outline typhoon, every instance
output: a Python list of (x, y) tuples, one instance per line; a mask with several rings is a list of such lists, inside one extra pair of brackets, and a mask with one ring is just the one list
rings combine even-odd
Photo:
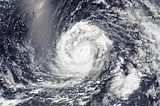
[(160, 36), (160, 0), (0, 0), (0, 106), (160, 106)]
[(56, 71), (60, 74), (60, 76), (64, 74), (69, 75), (67, 74), (75, 75), (72, 77), (84, 77), (87, 75), (94, 74), (92, 73), (98, 74), (102, 67), (104, 63), (106, 55), (108, 55), (106, 53), (109, 48), (107, 48), (111, 45), (111, 41), (105, 36), (107, 36), (104, 31), (103, 31), (99, 28), (97, 26), (91, 25), (87, 22), (80, 22), (78, 23), (77, 23), (67, 32), (63, 34), (57, 44), (56, 51), (57, 55), (55, 60), (59, 68), (60, 69)]

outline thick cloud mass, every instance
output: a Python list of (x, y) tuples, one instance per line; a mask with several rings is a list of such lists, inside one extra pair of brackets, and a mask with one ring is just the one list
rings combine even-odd
[[(107, 36), (104, 31), (97, 27), (98, 26), (91, 25), (87, 22), (81, 22), (77, 23), (70, 29), (65, 33), (62, 34), (57, 44), (56, 49), (56, 57), (55, 62), (57, 63), (55, 67), (59, 67), (60, 68), (56, 71), (62, 75), (65, 74), (70, 74), (75, 76), (73, 77), (79, 76), (83, 76), (83, 77), (89, 74), (89, 72), (98, 71), (100, 71), (104, 63), (105, 59), (106, 52), (108, 51), (108, 47), (111, 46), (111, 42), (107, 37)], [(96, 72), (97, 74), (100, 72)]]

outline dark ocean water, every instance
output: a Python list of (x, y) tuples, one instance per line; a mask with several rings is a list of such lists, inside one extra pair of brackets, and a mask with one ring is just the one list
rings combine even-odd
[[(0, 106), (160, 106), (160, 70), (159, 72), (160, 64), (160, 2), (157, 0), (100, 0), (22, 0), (0, 0)], [(109, 44), (106, 55), (98, 56), (93, 59), (96, 64), (92, 66), (93, 70), (86, 74), (73, 73), (74, 70), (79, 70), (71, 67), (70, 63), (60, 65), (64, 61), (65, 55), (62, 59), (62, 61), (56, 60), (59, 55), (58, 53), (62, 53), (65, 51), (60, 51), (57, 45), (59, 44), (65, 47), (68, 47), (62, 43), (58, 43), (67, 32), (79, 36), (83, 35), (88, 36), (89, 42), (92, 42), (92, 37), (90, 37), (90, 33), (96, 36), (101, 36), (101, 34), (105, 33), (107, 45), (110, 40), (112, 42), (111, 47)], [(100, 53), (103, 47), (99, 46), (96, 53)], [(68, 71), (67, 73), (61, 70), (63, 66)], [(85, 72), (88, 68), (81, 70)], [(83, 67), (78, 66), (78, 68), (83, 69)], [(100, 34), (96, 35), (100, 30)], [(104, 64), (100, 67), (102, 62)], [(75, 32), (71, 29), (74, 28)], [(103, 39), (99, 42), (102, 43)], [(88, 27), (85, 29), (85, 25)]]

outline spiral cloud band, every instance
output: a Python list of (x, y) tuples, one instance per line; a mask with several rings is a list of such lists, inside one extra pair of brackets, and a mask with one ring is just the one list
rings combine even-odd
[(57, 71), (62, 75), (67, 75), (76, 77), (85, 76), (91, 73), (94, 73), (102, 68), (104, 63), (106, 54), (109, 46), (111, 46), (112, 42), (106, 35), (106, 33), (98, 27), (94, 25), (92, 25), (88, 22), (84, 22), (82, 21), (77, 23), (65, 33), (63, 33), (58, 42), (56, 48), (57, 55), (55, 59)]

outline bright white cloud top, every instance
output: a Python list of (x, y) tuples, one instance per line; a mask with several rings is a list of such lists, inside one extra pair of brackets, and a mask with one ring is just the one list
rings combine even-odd
[(89, 74), (99, 70), (102, 68), (105, 60), (105, 57), (109, 47), (112, 45), (112, 41), (107, 37), (105, 32), (98, 27), (87, 22), (82, 21), (77, 23), (73, 26), (66, 32), (62, 34), (58, 42), (56, 47), (56, 51), (57, 55), (55, 59), (56, 65), (57, 70), (60, 75), (70, 75), (76, 77), (83, 77)]

